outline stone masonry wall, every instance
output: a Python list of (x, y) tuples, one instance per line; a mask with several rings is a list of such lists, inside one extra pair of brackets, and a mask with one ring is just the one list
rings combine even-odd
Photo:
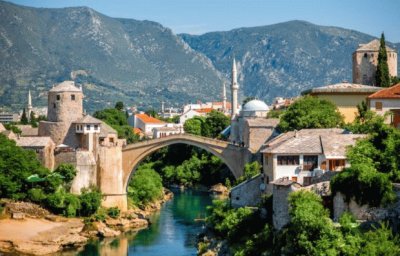
[(102, 204), (105, 207), (118, 207), (123, 211), (127, 210), (127, 204), (126, 189), (123, 182), (122, 155), (122, 150), (120, 146), (101, 146), (98, 148), (97, 165), (98, 170), (97, 173), (98, 186), (104, 195), (104, 198)]
[(261, 197), (263, 192), (260, 188), (260, 184), (261, 185), (265, 186), (260, 174), (232, 188), (230, 193), (231, 205), (236, 208), (238, 207), (251, 206), (256, 206), (261, 201)]

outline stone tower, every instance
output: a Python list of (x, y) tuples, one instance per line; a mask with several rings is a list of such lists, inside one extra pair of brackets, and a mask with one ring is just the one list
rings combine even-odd
[[(360, 44), (358, 49), (354, 52), (352, 56), (353, 66), (353, 83), (358, 84), (372, 85), (375, 86), (376, 84), (375, 77), (378, 61), (378, 57), (380, 45), (380, 40), (376, 39), (366, 44)], [(388, 67), (390, 76), (397, 76), (397, 54), (395, 50), (387, 46), (386, 45)]]
[(28, 96), (28, 103), (26, 109), (26, 114), (29, 121), (31, 121), (31, 117), (32, 107), (33, 109), (32, 105), (32, 102), (31, 93), (29, 89)]
[(225, 83), (223, 83), (222, 98), (222, 108), (223, 112), (226, 112), (227, 108), (226, 103), (227, 99), (226, 94), (226, 88)]
[(81, 88), (76, 87), (73, 81), (65, 81), (50, 90), (48, 94), (48, 121), (55, 122), (68, 122), (70, 123), (77, 120), (82, 117), (83, 113), (83, 94)]
[(76, 147), (80, 145), (75, 135), (75, 130), (70, 128), (72, 123), (83, 117), (83, 93), (81, 88), (76, 87), (74, 81), (64, 81), (51, 89), (48, 94), (48, 120), (39, 122), (39, 136), (50, 136), (56, 145), (62, 144), (66, 144), (72, 147)]
[(238, 92), (239, 86), (237, 82), (237, 70), (236, 65), (235, 58), (233, 59), (232, 70), (232, 80), (231, 85), (232, 99), (231, 103), (232, 113), (232, 118), (236, 117), (235, 116), (238, 112), (237, 105), (238, 107)]

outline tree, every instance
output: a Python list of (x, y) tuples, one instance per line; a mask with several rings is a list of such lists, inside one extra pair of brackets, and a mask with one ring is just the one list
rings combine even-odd
[(122, 111), (124, 109), (124, 105), (122, 101), (118, 101), (115, 106), (115, 110), (116, 109), (120, 111)]
[(283, 132), (294, 130), (300, 130), (306, 128), (334, 128), (343, 125), (343, 116), (339, 112), (336, 107), (332, 102), (322, 99), (315, 97), (309, 96), (305, 96), (298, 100), (288, 107), (287, 111), (286, 111), (281, 115), (280, 122), (278, 129)]
[(21, 124), (25, 124), (24, 125), (28, 124), (28, 120), (27, 115), (24, 107), (21, 118)]
[(63, 180), (65, 185), (69, 188), (71, 184), (77, 173), (77, 171), (74, 165), (66, 163), (61, 163), (54, 171), (55, 173), (59, 173), (60, 175), (64, 177)]
[(291, 220), (287, 228), (283, 233), (283, 237), (281, 238), (280, 245), (276, 247), (282, 251), (278, 254), (291, 255), (338, 255), (338, 249), (342, 241), (342, 237), (340, 232), (334, 228), (333, 224), (329, 217), (328, 211), (323, 207), (321, 198), (313, 192), (300, 190), (289, 195), (290, 213)]
[(202, 135), (202, 131), (203, 123), (205, 122), (205, 118), (204, 117), (196, 116), (192, 118), (187, 120), (186, 121), (184, 124), (184, 129), (186, 133), (190, 133), (191, 134), (200, 136)]
[(163, 191), (162, 180), (159, 174), (155, 172), (151, 164), (146, 164), (140, 166), (135, 173), (131, 180), (129, 184), (128, 191), (128, 195), (133, 201), (136, 206), (143, 207), (152, 202), (162, 197)]
[(378, 61), (375, 79), (376, 81), (377, 86), (384, 87), (389, 87), (390, 85), (390, 78), (388, 65), (387, 60), (387, 53), (385, 44), (385, 40), (384, 33), (381, 34), (379, 53), (378, 56)]
[(33, 127), (37, 127), (38, 125), (38, 121), (34, 112), (32, 111), (30, 115), (30, 123), (32, 126)]
[(211, 112), (207, 114), (205, 122), (202, 128), (202, 136), (214, 138), (217, 138), (224, 129), (230, 125), (230, 119), (226, 115), (221, 112), (213, 110)]

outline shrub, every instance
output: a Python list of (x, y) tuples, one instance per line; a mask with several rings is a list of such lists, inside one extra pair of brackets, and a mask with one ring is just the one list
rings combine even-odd
[(33, 188), (28, 191), (28, 197), (31, 201), (36, 203), (40, 203), (46, 199), (47, 197), (43, 190), (40, 188)]
[(112, 208), (108, 208), (107, 211), (107, 215), (112, 218), (118, 218), (120, 215), (120, 209), (117, 207), (110, 207)]
[(152, 169), (149, 165), (141, 166), (142, 169), (138, 169), (130, 181), (128, 191), (128, 195), (133, 201), (136, 206), (143, 207), (152, 202), (162, 197), (163, 191), (162, 180), (159, 174)]
[(92, 187), (89, 189), (82, 189), (82, 192), (79, 198), (81, 202), (81, 206), (80, 213), (81, 216), (89, 216), (93, 214), (97, 211), (101, 204), (102, 196), (102, 195), (98, 188)]
[(68, 184), (69, 183), (74, 179), (77, 173), (77, 171), (74, 165), (66, 163), (62, 163), (53, 171), (57, 173), (58, 173), (64, 177), (64, 183)]

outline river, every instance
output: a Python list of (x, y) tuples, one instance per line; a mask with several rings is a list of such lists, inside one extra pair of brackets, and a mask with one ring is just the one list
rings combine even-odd
[(164, 204), (160, 212), (156, 213), (151, 216), (152, 225), (147, 229), (142, 230), (138, 232), (128, 232), (116, 238), (92, 242), (86, 245), (83, 251), (76, 255), (94, 256), (97, 255), (122, 256), (120, 255), (153, 256), (160, 255), (167, 256), (171, 255), (176, 256), (197, 255), (196, 242), (196, 237), (202, 231), (204, 223), (201, 221), (195, 221), (195, 219), (205, 219), (206, 207), (211, 204), (212, 198), (209, 193), (192, 190), (178, 191), (180, 190), (173, 190), (174, 194), (174, 198)]

